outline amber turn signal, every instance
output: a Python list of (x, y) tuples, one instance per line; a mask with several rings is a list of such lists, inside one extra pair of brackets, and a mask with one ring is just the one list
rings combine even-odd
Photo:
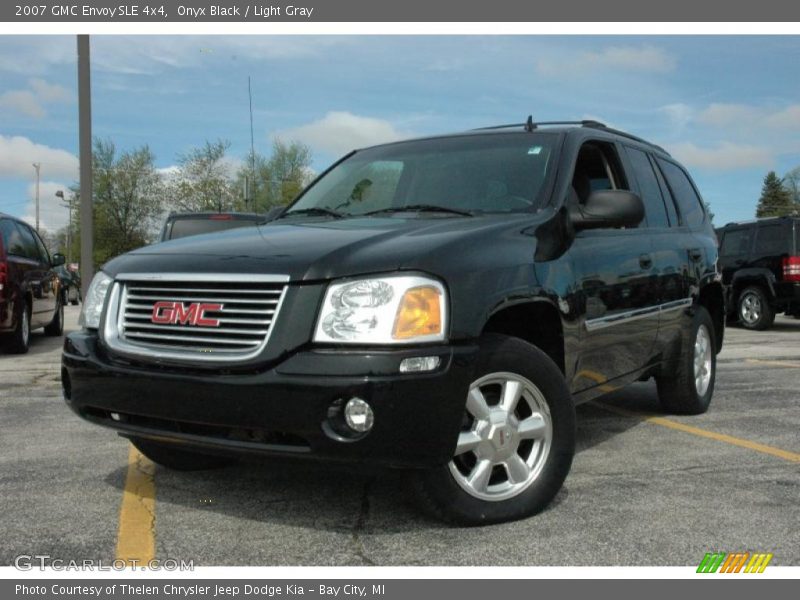
[(406, 339), (441, 334), (443, 325), (442, 320), (441, 294), (439, 290), (432, 286), (421, 286), (406, 291), (398, 308), (392, 333), (393, 339)]

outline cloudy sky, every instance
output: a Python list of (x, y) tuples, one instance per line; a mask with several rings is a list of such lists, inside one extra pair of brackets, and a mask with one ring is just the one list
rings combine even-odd
[[(300, 140), (311, 146), (317, 171), (352, 148), (414, 135), (448, 132), (525, 119), (531, 112), (537, 120), (595, 118), (659, 143), (689, 167), (719, 223), (752, 217), (764, 174), (772, 168), (782, 175), (800, 164), (800, 38), (792, 36), (693, 37), (479, 36), (269, 36), (210, 37), (96, 36), (92, 38), (93, 135), (111, 138), (121, 150), (149, 144), (162, 168), (173, 166), (178, 154), (209, 139), (228, 138), (233, 158), (246, 157), (250, 141), (247, 77), (252, 77), (256, 148), (267, 152), (274, 136)], [(29, 218), (33, 216), (34, 162), (41, 163), (41, 221), (46, 229), (64, 226), (67, 216), (53, 194), (77, 180), (77, 110), (75, 37), (4, 36), (0, 38), (0, 210)]]

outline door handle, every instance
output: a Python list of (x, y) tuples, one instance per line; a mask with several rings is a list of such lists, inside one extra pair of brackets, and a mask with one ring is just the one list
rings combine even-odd
[(649, 254), (642, 254), (639, 258), (639, 264), (642, 269), (650, 269), (653, 263), (652, 258)]
[(690, 257), (692, 261), (698, 262), (702, 258), (703, 254), (701, 250), (696, 248), (694, 248), (689, 250), (689, 257)]

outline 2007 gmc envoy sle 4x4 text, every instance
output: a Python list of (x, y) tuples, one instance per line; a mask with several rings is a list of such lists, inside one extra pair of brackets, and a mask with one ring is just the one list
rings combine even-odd
[(660, 400), (667, 411), (694, 415), (706, 411), (713, 393), (716, 357), (722, 345), (725, 313), (714, 232), (700, 196), (685, 170), (661, 148), (593, 121), (536, 124), (529, 117), (527, 123), (383, 145), (353, 152), (326, 171), (285, 211), (261, 226), (192, 237), (146, 247), (111, 260), (95, 277), (85, 300), (81, 330), (67, 336), (62, 372), (65, 401), (81, 418), (114, 428), (156, 463), (175, 469), (200, 469), (223, 465), (242, 453), (301, 457), (412, 469), (421, 503), (442, 518), (458, 523), (489, 523), (525, 517), (543, 509), (558, 492), (570, 468), (575, 446), (575, 405), (637, 380), (656, 378)]

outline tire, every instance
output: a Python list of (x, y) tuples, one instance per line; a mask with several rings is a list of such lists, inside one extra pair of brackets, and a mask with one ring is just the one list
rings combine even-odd
[(663, 408), (668, 412), (679, 414), (701, 414), (707, 411), (714, 391), (716, 368), (716, 345), (714, 325), (710, 315), (704, 307), (698, 306), (693, 314), (691, 331), (682, 341), (682, 345), (675, 368), (672, 372), (663, 374), (656, 377), (659, 399)]
[(7, 347), (10, 352), (16, 354), (24, 354), (28, 352), (30, 346), (31, 318), (31, 312), (27, 302), (18, 303), (17, 313), (17, 327), (14, 332), (10, 334)]
[(58, 337), (63, 335), (64, 321), (64, 304), (63, 299), (59, 299), (55, 313), (55, 314), (52, 320), (44, 329), (45, 335), (52, 337)]
[(227, 466), (235, 462), (233, 458), (204, 454), (184, 449), (177, 444), (163, 443), (137, 438), (131, 438), (132, 444), (143, 454), (155, 463), (172, 470), (181, 471), (191, 471), (217, 469)]
[(754, 330), (765, 330), (771, 327), (775, 318), (775, 311), (771, 305), (767, 296), (762, 287), (756, 286), (749, 286), (742, 291), (737, 300), (737, 316), (741, 325), (747, 329)]
[[(482, 337), (469, 395), (465, 402), (464, 422), (456, 446), (454, 458), (447, 465), (419, 472), (416, 477), (417, 496), (423, 508), (439, 519), (463, 525), (482, 525), (519, 519), (533, 515), (545, 509), (560, 489), (570, 469), (575, 450), (575, 408), (563, 375), (554, 362), (541, 350), (517, 338), (493, 334)], [(509, 402), (501, 401), (501, 396), (508, 397)], [(494, 417), (492, 426), (486, 417)]]

